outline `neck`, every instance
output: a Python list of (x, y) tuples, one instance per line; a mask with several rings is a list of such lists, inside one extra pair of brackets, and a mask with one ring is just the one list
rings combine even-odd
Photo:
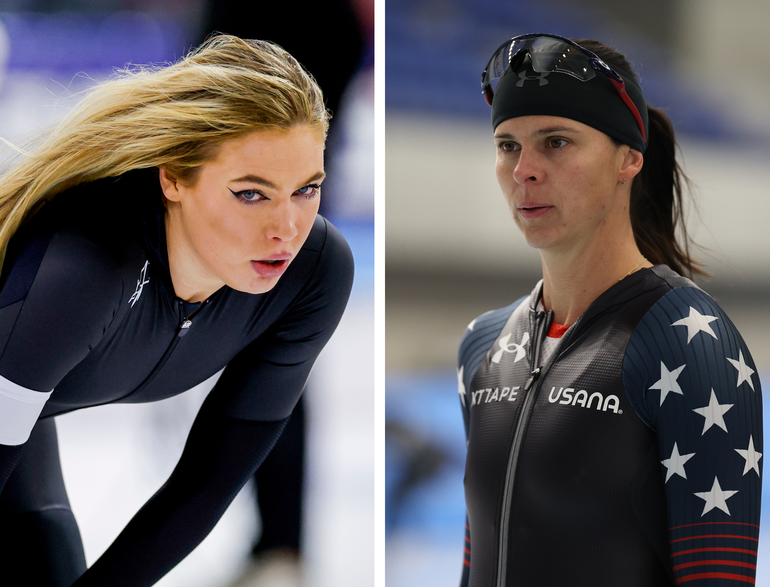
[(182, 223), (173, 221), (173, 215), (179, 211), (168, 205), (165, 222), (167, 247), (170, 273), (175, 295), (180, 299), (189, 302), (200, 302), (207, 299), (225, 284), (213, 277), (196, 254), (181, 228)]
[(596, 241), (581, 249), (575, 248), (559, 253), (545, 250), (541, 251), (543, 274), (543, 302), (546, 309), (553, 310), (555, 323), (570, 325), (576, 321), (601, 294), (624, 278), (639, 269), (653, 266), (643, 257), (632, 237), (613, 241)]

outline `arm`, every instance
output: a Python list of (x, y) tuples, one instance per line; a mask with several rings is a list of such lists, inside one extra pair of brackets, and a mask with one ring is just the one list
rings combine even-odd
[[(525, 298), (521, 298), (509, 306), (488, 312), (479, 317), (471, 322), (466, 329), (461, 340), (458, 356), (458, 389), (463, 417), (466, 440), (469, 438), (470, 422), (471, 397), (468, 393), (473, 376), (478, 366), (496, 339), (511, 314)], [(463, 566), (460, 587), (467, 587), (469, 580), (471, 561), (471, 535), (469, 521), (466, 514)]]
[(19, 461), (21, 455), (22, 447), (21, 445), (14, 446), (0, 445), (0, 494)]
[(152, 585), (190, 553), (210, 532), (240, 489), (253, 474), (272, 448), (299, 398), (313, 363), (335, 329), (345, 307), (352, 282), (352, 260), (346, 245), (340, 238), (324, 249), (319, 264), (289, 308), (275, 324), (231, 361), (204, 403), (192, 429), (180, 461), (168, 481), (138, 513), (99, 560), (75, 583), (75, 587), (136, 587)]
[(761, 493), (762, 411), (759, 379), (749, 352), (735, 327), (712, 299), (696, 288), (684, 287), (671, 291), (658, 302), (643, 319), (629, 344), (624, 374), (628, 395), (641, 400), (633, 404), (641, 418), (657, 432), (659, 454), (666, 493), (671, 564), (677, 580), (698, 587), (733, 587), (751, 582), (755, 577)]
[[(465, 332), (461, 341), (459, 355), (459, 363), (457, 375), (458, 379), (458, 390), (461, 406), (466, 440), (466, 444), (469, 436), (470, 414), (469, 398), (467, 391), (472, 378), (466, 375), (466, 366), (469, 370), (473, 368), (470, 364), (475, 357), (469, 357), (472, 335), (476, 320), (470, 323)], [(464, 544), (463, 553), (463, 564), (460, 585), (460, 587), (467, 587), (469, 583), (471, 550), (471, 542), (470, 529), (468, 517), (466, 512)]]
[(241, 488), (254, 473), (274, 445), (285, 425), (286, 420), (264, 422), (239, 420), (217, 413), (207, 399), (196, 419), (179, 462), (169, 479), (135, 516), (109, 548), (72, 587), (104, 586), (117, 587), (151, 586), (183, 559), (207, 536)]
[(0, 492), (10, 476), (21, 454), (22, 448), (54, 387), (96, 345), (113, 316), (112, 312), (119, 302), (120, 284), (114, 277), (111, 261), (89, 242), (76, 237), (40, 233), (14, 242), (4, 266), (0, 294)]

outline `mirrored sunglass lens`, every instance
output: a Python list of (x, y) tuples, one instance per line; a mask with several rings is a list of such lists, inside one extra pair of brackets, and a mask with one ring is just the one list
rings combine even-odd
[(531, 58), (530, 64), (533, 70), (539, 73), (559, 72), (568, 74), (583, 81), (587, 81), (595, 77), (596, 73), (591, 64), (587, 55), (576, 47), (565, 42), (545, 37), (531, 39), (517, 40), (507, 44), (496, 53), (491, 62), (487, 72), (487, 81), (494, 92), (498, 80), (508, 68), (512, 60), (524, 50)]
[(487, 69), (485, 82), (490, 85), (494, 92), (498, 81), (509, 67), (512, 57), (516, 56), (523, 49), (529, 45), (529, 40), (523, 41), (514, 41), (503, 46), (493, 57)]
[(532, 46), (529, 51), (531, 57), (533, 70), (539, 73), (555, 72), (566, 73), (586, 82), (594, 77), (596, 73), (591, 64), (587, 55), (578, 48), (564, 42), (545, 39), (538, 39)]
[(491, 66), (489, 71), (490, 79), (496, 79), (502, 76), (503, 72), (507, 69), (509, 63), (508, 59), (508, 55), (506, 51), (500, 51), (495, 55)]

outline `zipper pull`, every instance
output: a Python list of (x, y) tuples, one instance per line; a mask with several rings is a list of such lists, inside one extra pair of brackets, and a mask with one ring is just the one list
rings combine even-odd
[(180, 338), (184, 336), (185, 336), (189, 329), (192, 324), (192, 321), (186, 318), (183, 318), (183, 322), (180, 326), (180, 331), (179, 329), (178, 335)]
[(542, 345), (546, 337), (553, 318), (553, 311), (546, 312), (538, 312), (536, 318), (534, 336), (530, 348), (533, 352), (532, 365), (534, 368), (524, 386), (523, 391), (528, 391), (539, 377), (541, 373), (542, 365), (539, 365), (540, 361), (540, 353)]
[(539, 367), (532, 371), (530, 377), (526, 382), (523, 391), (528, 391), (536, 380), (539, 378), (541, 372), (541, 368)]

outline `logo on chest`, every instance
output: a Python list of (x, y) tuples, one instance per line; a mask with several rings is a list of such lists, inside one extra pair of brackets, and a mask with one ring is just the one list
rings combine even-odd
[(550, 403), (558, 403), (562, 405), (569, 405), (589, 409), (594, 409), (598, 411), (610, 411), (617, 414), (622, 414), (619, 398), (615, 395), (609, 395), (605, 397), (602, 393), (598, 392), (589, 393), (587, 390), (580, 390), (576, 392), (574, 388), (552, 387), (548, 397)]
[(502, 358), (505, 353), (511, 353), (515, 355), (513, 362), (515, 363), (526, 357), (526, 351), (525, 347), (529, 341), (529, 333), (525, 332), (522, 337), (521, 344), (509, 343), (512, 333), (510, 333), (500, 338), (498, 341), (499, 350), (495, 352), (491, 359), (492, 363), (499, 364)]
[(487, 388), (476, 390), (471, 393), (472, 399), (471, 407), (484, 403), (500, 402), (507, 401), (512, 402), (518, 400), (518, 391), (521, 386), (506, 386), (504, 387)]
[(149, 261), (146, 261), (140, 272), (140, 274), (135, 291), (129, 300), (128, 303), (133, 307), (139, 299), (142, 293), (145, 284), (149, 283), (149, 279), (147, 276), (147, 272)]

